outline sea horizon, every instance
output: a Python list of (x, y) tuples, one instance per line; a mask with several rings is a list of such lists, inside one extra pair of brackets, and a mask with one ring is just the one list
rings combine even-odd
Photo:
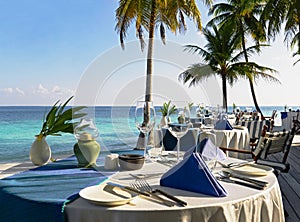
[[(29, 161), (29, 152), (31, 145), (35, 139), (35, 135), (39, 134), (42, 126), (44, 116), (49, 110), (50, 106), (0, 106), (0, 120), (1, 124), (0, 133), (0, 163), (20, 162)], [(106, 151), (132, 149), (135, 147), (138, 134), (134, 121), (134, 106), (95, 106), (94, 118), (95, 124), (99, 131), (100, 136), (97, 139), (101, 146), (101, 151)], [(73, 134), (64, 134), (61, 136), (48, 136), (47, 141), (51, 148), (54, 159), (55, 157), (67, 154), (73, 155), (73, 146), (76, 142), (76, 139)], [(280, 112), (284, 110), (284, 106), (259, 106), (265, 116), (271, 116), (273, 110), (277, 110), (278, 112), (277, 118), (280, 118)], [(161, 106), (155, 106), (157, 111), (157, 122), (160, 122), (161, 114), (158, 110)], [(241, 110), (254, 106), (239, 106)], [(290, 106), (294, 111), (300, 108), (296, 106)], [(232, 112), (232, 106), (228, 107), (229, 112)], [(195, 115), (194, 111), (191, 116)]]

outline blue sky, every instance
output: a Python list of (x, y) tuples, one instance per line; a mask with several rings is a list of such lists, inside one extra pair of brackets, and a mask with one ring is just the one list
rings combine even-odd
[[(0, 0), (0, 105), (50, 105), (59, 99), (63, 100), (76, 93), (78, 86), (84, 74), (93, 61), (100, 59), (112, 50), (120, 50), (119, 55), (126, 56), (130, 51), (121, 51), (118, 36), (114, 29), (115, 23), (115, 10), (118, 5), (118, 0), (9, 0)], [(289, 105), (300, 106), (300, 100), (297, 93), (300, 76), (299, 70), (300, 64), (293, 66), (295, 59), (291, 58), (292, 53), (285, 46), (280, 36), (270, 49), (264, 50), (262, 54), (253, 58), (258, 63), (278, 70), (282, 85), (271, 84), (259, 80), (256, 88), (259, 104), (264, 105)], [(232, 88), (228, 87), (229, 104), (235, 103), (241, 105), (252, 105), (249, 88), (247, 81), (240, 81)], [(204, 46), (205, 42), (193, 24), (189, 22), (187, 34), (175, 36), (169, 32), (167, 36), (168, 40), (175, 42), (180, 45), (193, 44)], [(137, 78), (144, 72), (144, 63), (136, 65), (140, 67), (139, 76), (134, 76), (134, 68), (127, 67), (119, 74), (114, 76), (113, 82), (121, 88), (125, 88), (130, 85), (128, 81), (124, 86), (124, 79)], [(108, 85), (101, 95), (105, 95), (105, 102), (96, 105), (110, 105), (111, 101), (117, 101), (114, 90)], [(180, 71), (161, 66), (160, 74), (173, 78), (175, 82)], [(199, 0), (199, 6), (202, 14), (203, 24), (207, 22), (207, 10)], [(199, 91), (182, 86), (195, 100), (201, 100), (195, 96)], [(130, 29), (126, 41), (136, 40), (134, 30)], [(100, 68), (98, 75), (107, 75), (106, 73), (102, 73)], [(159, 70), (159, 63), (155, 70)], [(135, 91), (129, 87), (129, 91)]]

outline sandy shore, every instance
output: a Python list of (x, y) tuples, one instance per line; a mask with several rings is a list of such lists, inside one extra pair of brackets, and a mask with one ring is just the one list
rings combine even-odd
[[(7, 177), (20, 172), (31, 169), (37, 167), (30, 162), (32, 161), (25, 161), (27, 162), (17, 163), (8, 163), (0, 164), (0, 179)], [(293, 140), (293, 142), (292, 146), (299, 146), (300, 148), (300, 135), (296, 135)], [(68, 157), (66, 156), (61, 156), (56, 160), (62, 159)]]
[[(34, 165), (33, 165), (31, 161), (29, 159), (28, 161), (22, 162), (17, 162), (0, 164), (0, 179), (13, 175), (17, 173), (21, 172), (34, 168), (38, 167)], [(63, 159), (70, 156), (71, 155), (64, 155), (62, 156), (56, 157), (57, 160), (62, 159)]]

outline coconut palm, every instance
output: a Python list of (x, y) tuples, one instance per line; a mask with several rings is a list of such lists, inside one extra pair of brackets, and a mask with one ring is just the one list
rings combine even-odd
[[(210, 11), (210, 14), (214, 14), (215, 16), (207, 25), (217, 24), (222, 25), (226, 24), (238, 33), (240, 34), (242, 41), (242, 47), (244, 54), (245, 62), (248, 62), (249, 60), (246, 48), (246, 37), (250, 35), (256, 42), (258, 44), (263, 41), (266, 41), (265, 29), (257, 17), (260, 15), (263, 9), (263, 0), (247, 0), (249, 1), (241, 0), (229, 0), (228, 3), (220, 3), (213, 5)], [(258, 105), (258, 104), (254, 88), (255, 77), (250, 75), (248, 76), (250, 88), (253, 100), (255, 107), (258, 112), (262, 113)], [(258, 47), (255, 49), (259, 49)]]
[[(296, 51), (292, 56), (300, 55), (300, 0), (266, 0), (266, 5), (263, 11), (261, 18), (262, 21), (266, 26), (269, 39), (275, 39), (275, 37), (281, 30), (282, 25), (284, 24), (284, 28), (285, 38), (284, 40), (287, 44), (292, 50), (295, 46), (297, 47)], [(294, 63), (295, 65), (299, 60)]]
[[(199, 31), (202, 28), (200, 12), (198, 8), (195, 0), (180, 0), (182, 1), (173, 0), (119, 0), (119, 6), (116, 11), (116, 15), (117, 23), (115, 27), (120, 36), (120, 41), (123, 48), (124, 48), (124, 41), (128, 29), (131, 23), (135, 21), (135, 27), (137, 35), (140, 40), (142, 51), (144, 48), (145, 44), (143, 31), (145, 30), (149, 33), (146, 70), (146, 78), (145, 101), (152, 101), (152, 59), (154, 43), (154, 33), (156, 28), (159, 28), (162, 41), (165, 43), (166, 34), (166, 29), (167, 29), (176, 34), (178, 31), (183, 33), (186, 29), (185, 17), (193, 19)], [(205, 4), (210, 4), (212, 0), (203, 0)], [(143, 138), (142, 133), (139, 138)], [(146, 122), (147, 116), (146, 115), (145, 120)], [(144, 144), (142, 140), (141, 144)]]
[[(263, 76), (269, 80), (278, 81), (277, 79), (267, 72), (273, 73), (275, 70), (265, 67), (264, 67), (252, 62), (238, 62), (242, 58), (244, 53), (236, 50), (240, 48), (241, 42), (240, 36), (231, 29), (224, 25), (218, 29), (214, 24), (212, 27), (212, 31), (208, 28), (203, 29), (203, 33), (207, 41), (207, 43), (204, 48), (193, 45), (187, 45), (184, 50), (194, 53), (198, 53), (206, 64), (194, 64), (179, 75), (179, 79), (185, 83), (189, 82), (189, 86), (193, 86), (213, 75), (220, 76), (222, 81), (223, 107), (227, 112), (227, 82), (231, 85), (239, 78), (246, 78), (250, 76)], [(256, 47), (261, 47), (256, 45), (245, 49), (247, 54), (251, 54), (257, 50)]]

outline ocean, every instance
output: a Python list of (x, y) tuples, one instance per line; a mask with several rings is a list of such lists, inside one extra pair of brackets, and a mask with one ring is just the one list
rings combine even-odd
[[(44, 115), (50, 110), (50, 107), (42, 106), (0, 106), (0, 163), (20, 162), (29, 160), (29, 151), (32, 143), (35, 139), (35, 135), (39, 134), (41, 128)], [(100, 144), (102, 152), (103, 151), (131, 149), (135, 146), (138, 134), (139, 133), (134, 123), (134, 107), (103, 106), (94, 108), (95, 113), (94, 118), (95, 123), (99, 131), (99, 136), (97, 140)], [(64, 134), (61, 136), (47, 136), (46, 140), (50, 146), (52, 151), (52, 157), (55, 158), (64, 155), (73, 154), (73, 146), (76, 142), (76, 138), (71, 134)], [(261, 109), (265, 116), (270, 116), (273, 110), (284, 111), (284, 106), (260, 106)], [(157, 121), (160, 121), (161, 115), (158, 111), (157, 114)], [(245, 110), (247, 108), (240, 106), (241, 110)], [(232, 112), (232, 107), (229, 107), (229, 112)], [(292, 107), (292, 109), (297, 109), (297, 107)], [(156, 110), (160, 109), (156, 106)]]

